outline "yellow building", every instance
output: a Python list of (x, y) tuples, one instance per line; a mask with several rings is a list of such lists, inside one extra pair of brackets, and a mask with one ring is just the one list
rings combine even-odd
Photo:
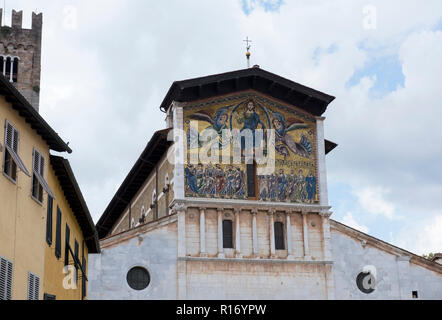
[[(0, 299), (39, 299), (48, 298), (67, 299), (80, 299), (85, 296), (84, 284), (88, 253), (95, 253), (99, 251), (95, 228), (71, 169), (66, 159), (50, 155), (50, 150), (71, 153), (71, 149), (66, 144), (32, 106), (4, 76), (0, 75), (0, 121), (3, 125), (0, 135), (0, 157), (2, 174), (0, 174)], [(63, 279), (70, 274), (63, 274), (64, 261), (78, 270), (77, 289), (63, 289)], [(69, 246), (66, 245), (66, 228), (70, 228)]]

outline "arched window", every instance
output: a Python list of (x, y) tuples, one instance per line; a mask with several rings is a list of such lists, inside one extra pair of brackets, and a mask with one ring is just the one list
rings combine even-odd
[(6, 60), (4, 62), (4, 76), (8, 79), (10, 79), (11, 63), (11, 57), (6, 57)]
[(19, 62), (19, 58), (17, 57), (1, 56), (0, 59), (0, 72), (11, 82), (17, 82), (18, 78)]
[(13, 57), (13, 73), (12, 82), (17, 82), (18, 75), (19, 61), (19, 60), (16, 56), (14, 59)]
[(232, 220), (223, 220), (223, 248), (233, 248), (233, 224)]
[(285, 249), (284, 240), (284, 224), (281, 222), (275, 222), (274, 225), (275, 246), (275, 249), (278, 250), (283, 250)]

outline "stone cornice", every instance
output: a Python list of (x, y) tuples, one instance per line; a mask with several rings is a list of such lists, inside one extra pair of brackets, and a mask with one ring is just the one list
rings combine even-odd
[(253, 200), (229, 199), (199, 198), (186, 198), (188, 199), (173, 200), (172, 205), (176, 202), (180, 202), (186, 205), (187, 207), (223, 210), (233, 210), (237, 208), (241, 210), (256, 211), (256, 210), (265, 211), (278, 211), (298, 213), (304, 212), (307, 213), (316, 213), (331, 216), (331, 206), (327, 206), (303, 204), (276, 202), (269, 202)]
[(188, 256), (184, 257), (179, 257), (176, 259), (183, 261), (190, 261), (213, 262), (224, 262), (247, 263), (265, 263), (278, 264), (282, 263), (289, 264), (300, 264), (323, 265), (333, 265), (333, 261), (315, 260), (301, 260), (279, 259), (269, 259), (247, 258), (229, 258), (207, 257), (193, 257)]

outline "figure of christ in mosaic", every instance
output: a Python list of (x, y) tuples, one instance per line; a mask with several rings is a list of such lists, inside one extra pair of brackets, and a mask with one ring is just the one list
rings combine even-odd
[[(266, 128), (270, 129), (270, 118), (268, 112), (266, 108), (260, 105), (260, 108), (264, 114), (266, 119), (269, 123), (267, 126), (261, 118), (257, 110), (257, 104), (251, 98), (245, 102), (245, 109), (242, 113), (238, 112), (242, 104), (238, 105), (234, 108), (230, 117), (230, 126), (233, 130), (232, 118), (234, 118), (238, 124), (242, 125), (242, 128), (240, 130), (240, 134), (247, 130), (251, 133), (252, 144), (250, 147), (254, 148), (259, 147), (264, 147), (263, 142), (265, 143), (265, 130)], [(252, 151), (247, 149), (246, 140), (246, 136), (241, 135), (241, 154), (243, 157), (246, 153)], [(256, 136), (257, 129), (261, 135)]]

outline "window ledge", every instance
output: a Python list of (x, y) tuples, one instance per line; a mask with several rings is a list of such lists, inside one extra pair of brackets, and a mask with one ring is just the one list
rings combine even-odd
[(3, 171), (2, 170), (3, 175), (11, 182), (16, 185), (17, 185), (17, 178), (16, 180), (12, 180), (14, 179), (8, 175)]
[(43, 202), (41, 202), (31, 194), (31, 198), (41, 206), (43, 206)]

